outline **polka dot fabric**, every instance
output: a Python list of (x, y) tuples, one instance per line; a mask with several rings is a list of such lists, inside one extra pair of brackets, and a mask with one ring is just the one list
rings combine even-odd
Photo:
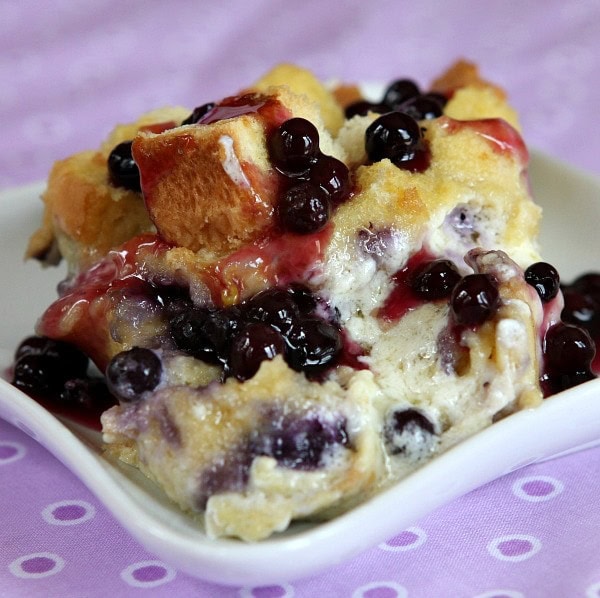
[[(118, 3), (114, 0), (37, 2), (30, 0), (0, 1), (0, 187), (6, 188), (43, 179), (55, 159), (98, 145), (115, 123), (131, 121), (141, 112), (167, 103), (193, 107), (237, 90), (279, 61), (293, 61), (308, 67), (324, 78), (335, 77), (348, 81), (385, 82), (405, 75), (425, 84), (454, 59), (465, 56), (478, 62), (486, 76), (503, 84), (520, 113), (528, 143), (589, 172), (600, 173), (600, 3), (596, 0), (529, 2), (440, 2), (425, 0), (411, 4), (383, 1), (375, 4), (362, 1), (282, 3), (272, 1), (205, 3), (179, 0)], [(600, 510), (599, 495), (600, 448), (522, 469), (466, 495), (402, 531), (392, 530), (389, 539), (358, 557), (311, 578), (268, 587), (220, 587), (187, 576), (149, 554), (129, 537), (84, 486), (30, 437), (0, 419), (0, 596), (175, 596), (264, 598), (334, 596), (358, 598), (451, 597), (477, 598), (600, 597)]]

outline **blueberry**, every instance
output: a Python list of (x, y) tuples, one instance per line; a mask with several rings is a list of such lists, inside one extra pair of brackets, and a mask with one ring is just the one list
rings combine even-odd
[(325, 452), (336, 445), (349, 446), (349, 440), (344, 418), (337, 418), (334, 422), (324, 421), (315, 415), (296, 417), (292, 415), (281, 417), (274, 414), (264, 425), (250, 436), (250, 451), (255, 455), (269, 456), (274, 458), (281, 466), (293, 469), (306, 470), (313, 470), (322, 465)]
[(411, 98), (421, 95), (418, 85), (414, 81), (407, 79), (399, 79), (390, 84), (384, 93), (383, 99), (383, 103), (391, 109), (394, 110)]
[(246, 380), (252, 377), (258, 370), (261, 363), (265, 360), (273, 359), (277, 354), (283, 354), (285, 350), (285, 342), (281, 334), (270, 325), (262, 323), (250, 323), (243, 328), (234, 339), (232, 344), (229, 365), (231, 374), (239, 380)]
[(274, 327), (281, 333), (285, 335), (299, 318), (299, 313), (297, 305), (292, 294), (286, 290), (276, 287), (260, 292), (249, 300), (245, 307), (244, 314), (246, 318), (253, 321), (266, 323)]
[(576, 278), (570, 286), (574, 290), (580, 293), (591, 296), (598, 301), (600, 301), (600, 273), (589, 272)]
[(600, 334), (600, 305), (591, 295), (581, 293), (575, 290), (573, 286), (563, 289), (564, 305), (561, 315), (562, 320), (566, 322), (583, 328), (587, 330), (593, 338), (597, 338)]
[(395, 109), (408, 115), (417, 121), (422, 120), (429, 120), (437, 118), (443, 114), (443, 108), (438, 101), (430, 97), (424, 96), (417, 96), (407, 101)]
[(301, 283), (291, 283), (287, 290), (291, 295), (294, 302), (300, 314), (308, 315), (316, 309), (318, 303), (317, 299), (308, 287), (307, 287)]
[(31, 336), (22, 341), (16, 351), (15, 356), (15, 361), (26, 355), (43, 355), (49, 358), (55, 369), (59, 370), (60, 375), (64, 378), (82, 376), (86, 373), (89, 363), (88, 357), (80, 350), (70, 343), (41, 336)]
[(187, 354), (209, 363), (218, 363), (225, 357), (228, 352), (233, 323), (229, 312), (222, 310), (192, 308), (175, 314), (169, 322), (169, 331), (176, 347)]
[(119, 187), (138, 192), (141, 191), (140, 173), (139, 169), (132, 156), (132, 141), (126, 141), (117, 145), (110, 153), (107, 162), (110, 180), (114, 186)]
[(157, 355), (151, 350), (139, 347), (135, 347), (129, 350), (119, 353), (111, 359), (106, 370), (106, 379), (109, 389), (113, 395), (123, 402), (131, 402), (139, 400), (145, 392), (154, 390), (160, 381), (162, 373), (162, 364)]
[(435, 435), (435, 429), (433, 424), (423, 413), (411, 408), (394, 410), (388, 414), (384, 426), (384, 435), (387, 447), (390, 454), (395, 454), (406, 453), (412, 439), (416, 443), (423, 443), (428, 436)]
[(89, 359), (84, 353), (69, 343), (44, 337), (32, 336), (22, 341), (15, 353), (15, 362), (13, 378), (13, 384), (25, 392), (38, 395), (52, 394), (59, 391), (66, 380), (73, 377), (82, 377), (86, 375)]
[(319, 152), (319, 134), (315, 126), (308, 120), (297, 117), (286, 121), (275, 130), (268, 138), (268, 146), (271, 159), (275, 166), (285, 175), (294, 176), (305, 173), (318, 156)]
[(447, 104), (448, 98), (444, 94), (436, 92), (428, 92), (422, 95), (421, 97), (431, 99), (437, 102), (442, 109)]
[(559, 323), (549, 328), (546, 334), (544, 345), (545, 356), (551, 369), (564, 373), (574, 372), (588, 369), (595, 355), (595, 346), (588, 332), (577, 326), (563, 323)]
[(557, 270), (551, 265), (545, 262), (536, 262), (528, 267), (525, 271), (524, 276), (527, 283), (535, 288), (542, 302), (546, 303), (552, 299), (557, 295), (560, 288), (560, 279)]
[(397, 165), (415, 159), (421, 140), (421, 132), (418, 124), (413, 118), (405, 114), (397, 112), (391, 112), (379, 117), (366, 129), (365, 138), (365, 147), (369, 160), (376, 162), (388, 158)]
[(308, 234), (320, 231), (328, 222), (330, 215), (330, 202), (326, 193), (319, 187), (310, 182), (303, 182), (290, 188), (280, 199), (278, 209), (278, 215), (279, 223), (285, 231), (301, 234)]
[(348, 105), (345, 109), (345, 118), (350, 119), (357, 115), (364, 116), (371, 112), (383, 114), (389, 111), (389, 107), (384, 104), (371, 102), (364, 100), (360, 100)]
[(66, 381), (58, 397), (58, 402), (75, 407), (81, 407), (87, 410), (97, 409), (103, 411), (116, 403), (103, 379), (97, 378), (74, 378)]
[(491, 318), (496, 312), (500, 304), (499, 294), (496, 282), (489, 274), (472, 274), (464, 277), (454, 288), (451, 297), (451, 307), (456, 323), (467, 326), (476, 326)]
[(345, 164), (334, 157), (321, 154), (314, 164), (310, 168), (309, 178), (312, 183), (318, 186), (326, 192), (330, 201), (334, 206), (340, 204), (349, 197), (351, 190), (349, 170)]
[(290, 366), (297, 371), (303, 371), (309, 374), (316, 374), (335, 364), (342, 348), (342, 337), (338, 328), (334, 325), (315, 317), (304, 317), (298, 323), (286, 337), (288, 343), (287, 360)]
[(411, 287), (416, 295), (427, 300), (434, 300), (449, 297), (455, 285), (460, 281), (461, 277), (456, 267), (451, 261), (444, 259), (440, 259), (425, 263), (417, 270), (413, 274), (411, 281)]
[(53, 358), (43, 354), (38, 354), (32, 353), (21, 356), (14, 366), (12, 383), (25, 393), (41, 396), (59, 391), (64, 382), (64, 378), (57, 367), (58, 363)]

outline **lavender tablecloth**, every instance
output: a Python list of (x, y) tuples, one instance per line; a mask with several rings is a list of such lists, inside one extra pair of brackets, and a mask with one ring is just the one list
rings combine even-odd
[[(138, 1), (2, 0), (0, 8), (0, 187), (6, 188), (43, 179), (53, 160), (100, 143), (114, 123), (132, 121), (139, 113), (164, 104), (196, 105), (234, 92), (280, 61), (293, 61), (311, 69), (323, 78), (385, 82), (399, 76), (411, 76), (425, 84), (457, 57), (466, 57), (479, 62), (485, 75), (503, 84), (520, 113), (529, 144), (585, 170), (600, 173), (600, 1), (497, 1), (339, 2), (308, 1), (287, 3), (264, 0), (249, 2)], [(68, 470), (21, 431), (0, 420), (0, 596), (248, 596), (465, 597), (600, 597), (600, 448), (524, 468), (449, 504), (351, 561), (310, 578), (275, 587), (251, 588), (222, 587), (196, 580), (155, 559), (126, 534), (89, 491)]]

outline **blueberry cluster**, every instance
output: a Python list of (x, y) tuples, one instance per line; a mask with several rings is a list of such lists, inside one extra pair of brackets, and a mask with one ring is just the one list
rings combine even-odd
[[(338, 326), (316, 314), (320, 301), (304, 286), (293, 284), (286, 288), (270, 288), (237, 305), (225, 308), (195, 307), (189, 298), (170, 288), (158, 290), (157, 300), (164, 306), (168, 327), (168, 343), (181, 352), (208, 363), (222, 366), (224, 377), (232, 376), (240, 380), (251, 378), (257, 371), (263, 361), (281, 354), (292, 369), (305, 372), (309, 377), (315, 377), (336, 363), (342, 348), (342, 335)], [(106, 370), (107, 383), (112, 393), (123, 403), (140, 399), (145, 392), (155, 389), (161, 380), (162, 368), (160, 360), (153, 350), (137, 347), (114, 356)]]
[(407, 79), (401, 79), (389, 84), (380, 102), (359, 101), (347, 107), (346, 118), (373, 112), (381, 114), (367, 129), (365, 135), (365, 148), (369, 160), (373, 163), (388, 158), (398, 167), (413, 172), (422, 172), (428, 168), (430, 155), (423, 138), (418, 121), (434, 119), (442, 115), (446, 99), (443, 95), (435, 93), (422, 93), (416, 83)]
[[(572, 387), (593, 378), (591, 364), (595, 354), (595, 344), (593, 338), (597, 338), (600, 328), (597, 324), (600, 304), (600, 275), (590, 274), (579, 277), (571, 286), (562, 287), (565, 305), (561, 315), (562, 321), (550, 327), (545, 336), (543, 346), (544, 362), (544, 372), (540, 378), (545, 395), (550, 395)], [(547, 303), (556, 297), (561, 287), (559, 273), (552, 265), (545, 262), (536, 262), (525, 270), (525, 281), (536, 289), (542, 303)], [(589, 309), (581, 309), (584, 304), (588, 305)]]
[(489, 319), (496, 313), (500, 302), (496, 279), (489, 274), (472, 274), (462, 277), (453, 263), (446, 259), (437, 259), (424, 262), (415, 268), (409, 279), (409, 284), (414, 294), (422, 300), (435, 300), (449, 298), (452, 316), (455, 323), (464, 326), (477, 326)]
[[(547, 331), (544, 342), (545, 371), (542, 377), (542, 382), (546, 395), (554, 394), (595, 377), (592, 371), (592, 363), (596, 354), (596, 344), (600, 336), (600, 274), (588, 273), (579, 277), (571, 284), (562, 286), (564, 305), (561, 315), (562, 322), (553, 326)], [(552, 288), (558, 292), (559, 285), (558, 273), (552, 280)]]
[[(552, 326), (546, 333), (543, 344), (544, 363), (541, 383), (546, 397), (594, 378), (591, 367), (595, 354), (595, 340), (600, 336), (600, 274), (588, 274), (580, 277), (571, 285), (562, 288), (566, 304), (562, 312), (562, 321)], [(471, 327), (479, 325), (495, 315), (500, 303), (496, 279), (488, 274), (472, 274), (461, 278), (453, 263), (442, 259), (426, 262), (417, 267), (410, 278), (410, 285), (415, 295), (423, 299), (432, 300), (450, 297), (451, 313), (456, 324)], [(536, 290), (542, 303), (547, 303), (556, 297), (560, 289), (560, 280), (558, 272), (552, 265), (545, 262), (536, 262), (526, 269), (524, 275), (525, 281)]]
[(399, 79), (391, 83), (386, 89), (380, 102), (372, 102), (361, 100), (346, 106), (345, 115), (348, 119), (358, 115), (364, 116), (369, 112), (384, 114), (393, 111), (403, 112), (416, 120), (426, 120), (436, 118), (442, 115), (447, 99), (444, 95), (433, 92), (422, 93), (415, 81), (407, 79)]
[(255, 374), (263, 360), (282, 355), (291, 368), (311, 376), (317, 375), (330, 366), (334, 365), (342, 347), (341, 332), (336, 325), (315, 315), (318, 301), (305, 287), (293, 285), (285, 289), (277, 287), (265, 290), (238, 305), (221, 309), (193, 307), (171, 315), (169, 322), (170, 336), (176, 348), (203, 361), (223, 365), (225, 376), (233, 376), (240, 380), (248, 379)]
[(64, 408), (105, 410), (114, 403), (103, 380), (97, 377), (88, 376), (89, 359), (84, 353), (69, 343), (39, 336), (32, 336), (23, 340), (15, 352), (12, 383), (22, 391), (37, 398), (44, 399)]
[(329, 220), (332, 209), (349, 197), (351, 190), (349, 172), (345, 164), (336, 158), (322, 154), (319, 145), (319, 133), (315, 126), (308, 120), (296, 117), (285, 121), (268, 136), (268, 148), (271, 161), (275, 167), (288, 181), (279, 200), (277, 214), (279, 223), (283, 230), (301, 234), (307, 234), (317, 232), (323, 228)]

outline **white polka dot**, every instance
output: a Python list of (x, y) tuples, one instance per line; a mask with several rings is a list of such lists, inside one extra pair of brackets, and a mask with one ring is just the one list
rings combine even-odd
[(6, 465), (19, 460), (24, 457), (27, 451), (24, 445), (18, 442), (4, 441), (0, 441), (0, 465)]
[(91, 504), (82, 500), (64, 500), (49, 504), (42, 511), (42, 516), (47, 523), (54, 525), (68, 526), (80, 524), (93, 518), (96, 513), (95, 507)]
[(585, 593), (586, 598), (600, 598), (600, 582), (596, 582), (586, 588), (586, 595)]
[(379, 545), (379, 548), (386, 551), (395, 552), (403, 552), (412, 550), (424, 544), (427, 539), (427, 534), (422, 528), (416, 527), (409, 527), (393, 538)]
[(354, 591), (351, 598), (362, 598), (366, 597), (367, 593), (372, 590), (385, 589), (389, 589), (396, 592), (396, 598), (408, 598), (408, 593), (405, 587), (395, 582), (385, 581), (375, 581), (368, 584), (361, 586)]
[(121, 573), (121, 578), (128, 584), (134, 587), (145, 588), (152, 588), (172, 581), (176, 575), (176, 571), (162, 562), (157, 560), (147, 560), (138, 562), (128, 566)]
[(21, 556), (9, 564), (9, 570), (15, 576), (21, 578), (41, 578), (51, 576), (60, 572), (65, 567), (65, 562), (63, 558), (55, 554), (48, 552), (39, 552)]
[(490, 590), (472, 597), (474, 598), (525, 598), (525, 595), (519, 591), (502, 589), (495, 590)]
[(277, 598), (292, 598), (295, 594), (294, 588), (289, 584), (275, 584), (270, 586), (263, 586), (261, 591), (261, 587), (245, 587), (240, 589), (239, 594), (241, 598), (261, 598), (262, 593), (268, 589), (268, 595), (273, 597), (273, 589), (281, 589), (283, 593), (277, 595)]
[(43, 112), (45, 113), (34, 114), (25, 119), (22, 126), (23, 135), (28, 140), (37, 144), (50, 145), (63, 140), (67, 138), (71, 135), (73, 128), (66, 115), (59, 113)]
[(540, 502), (550, 500), (564, 491), (564, 485), (560, 480), (547, 476), (527, 476), (519, 479), (512, 484), (512, 491), (517, 497), (530, 502)]
[(493, 557), (503, 561), (516, 562), (527, 560), (537, 553), (542, 547), (541, 541), (533, 536), (520, 534), (513, 534), (500, 537), (493, 540), (487, 546), (488, 551)]

